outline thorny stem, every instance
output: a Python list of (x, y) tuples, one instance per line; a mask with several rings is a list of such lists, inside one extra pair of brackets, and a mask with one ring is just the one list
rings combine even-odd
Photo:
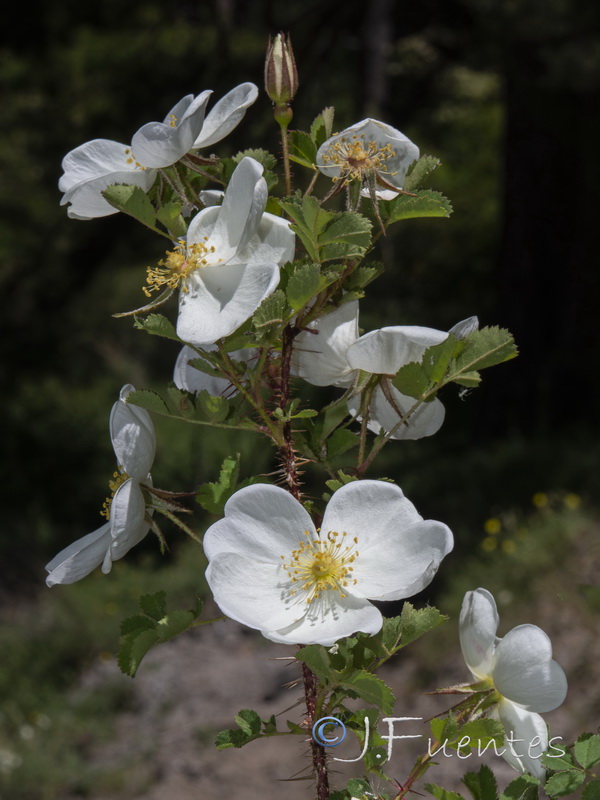
[[(321, 745), (311, 736), (311, 751), (314, 771), (316, 782), (317, 800), (328, 800), (329, 796), (329, 786), (326, 755), (325, 748)], [(302, 664), (305, 694), (307, 710), (306, 723), (310, 732), (316, 720), (315, 718), (317, 695), (319, 684), (318, 679), (306, 665)]]

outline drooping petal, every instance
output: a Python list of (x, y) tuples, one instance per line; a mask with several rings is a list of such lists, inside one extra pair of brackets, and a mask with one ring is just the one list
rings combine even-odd
[[(226, 262), (235, 256), (247, 243), (255, 233), (265, 209), (268, 193), (266, 182), (262, 176), (264, 169), (255, 159), (245, 157), (238, 165), (233, 173), (218, 211), (218, 215), (207, 244), (215, 247), (218, 257)], [(196, 241), (195, 227), (200, 224), (192, 221), (188, 235), (188, 241)]]
[(312, 536), (316, 535), (314, 524), (303, 506), (290, 494), (279, 487), (263, 484), (257, 484), (240, 489), (226, 502), (224, 518), (210, 526), (203, 539), (204, 549), (209, 561), (218, 553), (232, 552), (257, 562), (281, 564), (281, 556), (287, 557), (303, 538), (306, 530)]
[(137, 185), (146, 192), (152, 187), (157, 175), (155, 170), (141, 170), (133, 169), (128, 171), (112, 172), (98, 177), (94, 179), (84, 180), (68, 189), (61, 199), (61, 205), (70, 204), (67, 213), (70, 218), (84, 220), (99, 218), (118, 213), (118, 209), (112, 205), (102, 196), (102, 192), (109, 186), (117, 184)]
[(57, 584), (71, 584), (90, 574), (96, 568), (101, 565), (110, 546), (110, 524), (107, 522), (95, 531), (81, 538), (58, 553), (45, 567), (49, 574), (46, 579), (46, 584), (50, 587)]
[(119, 466), (131, 477), (140, 480), (144, 480), (150, 471), (154, 460), (156, 445), (155, 431), (151, 418), (146, 410), (126, 402), (126, 398), (134, 389), (132, 385), (127, 385), (122, 388), (119, 401), (114, 404), (110, 415), (109, 426), (112, 443)]
[(290, 607), (283, 600), (284, 592), (281, 583), (285, 576), (280, 564), (254, 561), (236, 553), (220, 552), (212, 558), (206, 571), (206, 578), (217, 604), (223, 613), (240, 623), (259, 630), (266, 626), (277, 628), (292, 624), (298, 616), (297, 606)]
[(367, 333), (358, 339), (348, 350), (347, 354), (348, 362), (353, 369), (358, 369), (375, 374), (395, 375), (405, 364), (414, 361), (420, 361), (426, 348), (439, 344), (449, 337), (447, 333), (430, 328), (417, 326), (387, 327)]
[(358, 337), (358, 301), (351, 301), (310, 323), (305, 331), (301, 332), (295, 339), (292, 360), (293, 373), (303, 378), (313, 385), (322, 386), (334, 385), (341, 386), (351, 385), (356, 373), (350, 366), (345, 353)]
[(193, 149), (197, 149), (207, 147), (221, 140), (235, 128), (243, 118), (248, 107), (254, 103), (258, 96), (258, 88), (252, 83), (246, 82), (236, 87), (219, 100), (207, 115), (200, 133), (193, 144)]
[(178, 103), (163, 122), (151, 122), (144, 125), (135, 133), (132, 139), (132, 150), (137, 161), (145, 167), (160, 168), (172, 165), (185, 155), (191, 148), (202, 127), (206, 108), (210, 95), (210, 91), (205, 91), (194, 99), (192, 95), (188, 95)]
[(491, 593), (484, 589), (480, 588), (474, 591), (467, 592), (464, 597), (460, 615), (459, 628), (460, 643), (464, 659), (471, 672), (479, 679), (491, 677), (494, 661), (494, 650), (499, 619), (495, 601)]
[[(401, 393), (389, 384), (388, 390), (394, 402), (394, 408), (389, 402), (380, 386), (375, 389), (371, 398), (368, 429), (377, 434), (382, 430), (389, 432), (396, 427), (392, 439), (397, 440), (414, 440), (435, 434), (440, 429), (445, 417), (445, 409), (442, 403), (436, 398), (427, 403), (422, 403), (403, 424), (396, 428), (400, 420), (415, 404), (416, 400)], [(349, 411), (353, 414), (358, 414), (360, 406), (360, 399), (357, 395), (348, 400)]]
[(81, 145), (68, 153), (62, 160), (62, 168), (64, 173), (59, 180), (59, 190), (65, 192), (81, 182), (91, 180), (114, 173), (124, 173), (137, 170), (130, 158), (130, 152), (127, 145), (115, 141), (103, 139), (95, 139)]
[(542, 717), (538, 714), (527, 711), (507, 700), (503, 699), (499, 703), (493, 716), (499, 720), (505, 729), (506, 734), (503, 757), (510, 765), (520, 772), (526, 772), (543, 781), (545, 777), (545, 770), (540, 761), (541, 756), (548, 748), (548, 734), (547, 727)]
[[(111, 541), (110, 552), (110, 561), (118, 560), (143, 539), (149, 530), (149, 526), (145, 519), (145, 502), (143, 494), (137, 481), (133, 480), (127, 480), (116, 491), (111, 503), (110, 512)], [(109, 560), (107, 568), (103, 567), (103, 571), (107, 572), (111, 569)]]
[(275, 215), (265, 212), (262, 217), (255, 233), (238, 251), (233, 260), (246, 263), (274, 262), (281, 265), (294, 259), (295, 249), (295, 234), (291, 231), (289, 221)]
[(521, 705), (529, 711), (544, 712), (552, 710), (562, 704), (567, 692), (567, 682), (564, 672), (558, 663), (552, 659), (552, 647), (549, 637), (536, 625), (520, 625), (513, 629), (497, 644), (495, 654), (495, 663), (492, 675), (497, 690), (506, 698)]
[(471, 333), (479, 328), (478, 316), (472, 316), (455, 324), (448, 332), (461, 340)]
[(202, 267), (194, 271), (187, 279), (179, 297), (179, 312), (177, 324), (177, 333), (182, 340), (197, 345), (213, 344), (219, 339), (232, 333), (252, 315), (264, 298), (271, 294), (277, 286), (280, 278), (279, 267), (273, 263), (261, 264), (226, 264)]
[(381, 629), (383, 621), (380, 611), (366, 600), (352, 596), (341, 597), (336, 590), (325, 591), (318, 599), (312, 601), (308, 609), (304, 606), (305, 614), (296, 622), (284, 628), (270, 630), (266, 625), (261, 626), (262, 634), (272, 641), (285, 644), (320, 644), (324, 646), (330, 646), (340, 639), (360, 631), (372, 635), (376, 634)]

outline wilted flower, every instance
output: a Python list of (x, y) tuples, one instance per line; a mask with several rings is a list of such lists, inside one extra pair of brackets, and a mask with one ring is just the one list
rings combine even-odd
[[(421, 360), (426, 348), (442, 343), (448, 336), (448, 332), (417, 326), (385, 327), (358, 337), (358, 302), (351, 301), (311, 323), (296, 338), (293, 364), (294, 372), (312, 384), (350, 387), (357, 383), (360, 372), (383, 376), (371, 395), (368, 428), (374, 432), (390, 431), (396, 427), (399, 421), (415, 404), (415, 399), (399, 392), (389, 381), (406, 363)], [(393, 434), (393, 439), (417, 439), (434, 434), (441, 427), (445, 414), (443, 404), (435, 397), (431, 402), (421, 404)], [(455, 325), (449, 332), (461, 338), (477, 327), (477, 317), (472, 317)], [(349, 399), (348, 406), (351, 413), (358, 414), (362, 402), (358, 392)]]
[(181, 339), (195, 345), (214, 344), (217, 340), (230, 334), (251, 316), (263, 299), (273, 292), (280, 280), (279, 265), (293, 259), (295, 238), (286, 220), (264, 212), (267, 200), (267, 184), (262, 176), (263, 168), (255, 159), (246, 157), (239, 163), (232, 176), (220, 206), (211, 206), (200, 211), (190, 223), (186, 241), (182, 241), (166, 257), (158, 268), (150, 269), (148, 275), (149, 290), (180, 287), (179, 310), (177, 332)]
[(135, 388), (127, 384), (121, 391), (119, 400), (114, 404), (110, 416), (109, 426), (112, 443), (119, 467), (110, 484), (112, 495), (105, 502), (102, 514), (108, 519), (104, 525), (65, 548), (46, 565), (48, 586), (73, 583), (84, 577), (101, 565), (104, 573), (110, 572), (112, 562), (122, 557), (145, 537), (149, 529), (146, 506), (142, 486), (152, 486), (150, 471), (155, 455), (156, 441), (153, 423), (147, 411), (126, 402), (126, 398)]
[(226, 136), (241, 121), (247, 107), (256, 100), (258, 89), (254, 84), (246, 83), (235, 88), (219, 101), (205, 118), (206, 107), (212, 93), (211, 89), (204, 91), (196, 97), (188, 95), (180, 100), (170, 111), (162, 122), (150, 122), (141, 127), (133, 137), (131, 146), (104, 139), (97, 139), (87, 142), (68, 153), (61, 164), (64, 172), (59, 181), (59, 188), (63, 193), (61, 205), (69, 203), (68, 215), (73, 218), (89, 219), (117, 213), (117, 209), (105, 200), (101, 193), (109, 186), (115, 184), (134, 184), (148, 192), (156, 178), (157, 170), (174, 164), (190, 151), (213, 144)]
[(374, 634), (382, 628), (382, 614), (368, 599), (390, 601), (413, 596), (430, 583), (441, 561), (453, 547), (452, 533), (444, 523), (424, 520), (398, 487), (388, 482), (365, 480), (347, 484), (335, 492), (326, 508), (321, 527), (317, 530), (305, 509), (292, 495), (278, 487), (259, 483), (239, 490), (226, 502), (224, 518), (211, 526), (204, 536), (204, 548), (209, 561), (206, 577), (221, 610), (228, 616), (250, 627), (260, 630), (266, 638), (277, 642), (331, 645), (339, 639), (358, 631)]
[(368, 118), (327, 139), (318, 149), (316, 162), (320, 171), (335, 181), (342, 181), (345, 185), (355, 180), (360, 181), (363, 194), (385, 200), (393, 199), (402, 190), (408, 167), (419, 158), (419, 148), (402, 133), (388, 124)]
[(552, 647), (549, 638), (539, 627), (530, 624), (518, 625), (502, 638), (496, 636), (499, 619), (494, 598), (487, 590), (481, 588), (466, 593), (460, 615), (460, 642), (465, 661), (476, 680), (494, 689), (497, 695), (497, 703), (491, 715), (501, 722), (515, 746), (507, 741), (504, 757), (514, 768), (522, 772), (528, 772), (542, 780), (546, 772), (539, 762), (539, 758), (548, 748), (548, 734), (546, 725), (538, 712), (546, 712), (557, 708), (564, 700), (567, 690), (566, 677), (560, 665), (552, 659)]

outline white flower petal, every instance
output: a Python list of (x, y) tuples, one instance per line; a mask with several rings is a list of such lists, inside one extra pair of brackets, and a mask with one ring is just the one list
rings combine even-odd
[(383, 328), (366, 334), (359, 338), (348, 350), (347, 354), (348, 362), (353, 369), (358, 369), (375, 374), (395, 375), (405, 364), (414, 361), (420, 361), (426, 348), (430, 346), (439, 344), (449, 337), (447, 333), (430, 328), (417, 326), (398, 326)]
[(211, 110), (205, 120), (201, 131), (193, 145), (194, 149), (207, 147), (221, 140), (226, 136), (237, 126), (244, 116), (248, 107), (255, 102), (258, 96), (258, 88), (252, 83), (247, 82), (236, 87), (219, 100)]
[(339, 639), (359, 631), (372, 635), (376, 634), (381, 629), (383, 622), (382, 616), (378, 609), (367, 601), (350, 595), (342, 598), (336, 590), (324, 592), (318, 599), (313, 601), (303, 617), (298, 621), (284, 628), (272, 630), (265, 625), (261, 626), (263, 635), (273, 641), (285, 644), (320, 644), (324, 646), (331, 646)]
[(226, 264), (199, 268), (189, 276), (179, 297), (179, 312), (177, 324), (177, 333), (181, 339), (192, 344), (201, 345), (213, 344), (219, 339), (232, 333), (252, 315), (264, 298), (271, 294), (279, 283), (280, 275), (278, 266), (272, 262), (262, 264)]
[(280, 565), (250, 560), (236, 553), (222, 552), (212, 558), (206, 572), (206, 578), (217, 604), (223, 613), (229, 617), (249, 627), (261, 630), (264, 626), (273, 627), (280, 627), (292, 624), (298, 615), (298, 606), (289, 607), (284, 601), (285, 590), (279, 585), (286, 577)]
[(358, 301), (352, 301), (342, 305), (337, 309), (319, 318), (307, 326), (307, 330), (300, 333), (295, 339), (292, 360), (292, 373), (303, 378), (313, 385), (322, 386), (334, 385), (341, 386), (351, 385), (356, 373), (350, 366), (346, 357), (346, 350), (358, 339)]
[(521, 705), (529, 711), (544, 712), (552, 710), (562, 704), (567, 692), (567, 681), (563, 671), (556, 661), (552, 660), (552, 649), (549, 637), (536, 625), (520, 625), (513, 629), (497, 644), (495, 654), (495, 663), (492, 676), (497, 690), (508, 699)]
[(194, 141), (202, 128), (206, 106), (210, 96), (210, 92), (204, 92), (194, 99), (191, 94), (182, 99), (167, 116), (164, 122), (151, 122), (144, 125), (135, 133), (132, 139), (132, 149), (136, 160), (145, 167), (162, 168), (175, 163), (191, 149)]
[(107, 522), (95, 531), (81, 538), (58, 553), (45, 567), (49, 574), (46, 579), (46, 584), (50, 587), (57, 584), (71, 584), (90, 574), (96, 568), (101, 565), (110, 546), (110, 524)]
[(236, 254), (235, 260), (247, 263), (274, 262), (281, 265), (294, 259), (295, 249), (295, 234), (291, 231), (289, 222), (275, 215), (265, 212), (262, 216), (255, 233), (250, 239)]
[(547, 727), (543, 719), (537, 714), (524, 710), (507, 700), (503, 700), (498, 704), (497, 711), (493, 716), (499, 719), (506, 731), (506, 737), (504, 747), (506, 751), (503, 756), (508, 763), (517, 770), (523, 773), (527, 772), (543, 781), (545, 777), (545, 770), (540, 761), (540, 757), (548, 748), (548, 734)]
[[(398, 410), (404, 415), (415, 405), (416, 400), (401, 393), (390, 385), (389, 390), (395, 404), (396, 408), (392, 408), (379, 385), (374, 391), (371, 400), (368, 428), (376, 434), (383, 430), (389, 432), (398, 424), (400, 417)], [(435, 397), (431, 402), (421, 404), (411, 415), (407, 421), (397, 428), (392, 437), (395, 440), (414, 440), (435, 434), (440, 429), (445, 417), (445, 410), (443, 404)], [(357, 415), (360, 407), (360, 397), (354, 396), (348, 402), (349, 413)]]
[(63, 158), (62, 167), (64, 172), (59, 181), (59, 190), (65, 192), (83, 181), (92, 180), (116, 172), (125, 172), (136, 168), (132, 165), (127, 164), (128, 152), (127, 145), (115, 141), (103, 139), (96, 139), (85, 143), (71, 151)]
[[(218, 257), (226, 262), (235, 256), (248, 242), (256, 232), (266, 205), (268, 193), (266, 182), (262, 176), (264, 168), (255, 160), (246, 156), (237, 166), (226, 189), (218, 214), (207, 245), (215, 247)], [(188, 241), (195, 241), (195, 224), (191, 223)]]
[(146, 410), (126, 402), (126, 398), (135, 388), (130, 385), (125, 385), (121, 391), (120, 400), (114, 404), (110, 414), (109, 427), (113, 448), (119, 465), (129, 476), (138, 480), (144, 480), (151, 469), (154, 460), (156, 445), (156, 438), (153, 424), (151, 418)]
[(476, 677), (481, 679), (490, 677), (494, 662), (494, 651), (499, 618), (494, 598), (487, 590), (480, 588), (466, 593), (463, 602), (460, 615), (459, 628), (460, 642), (463, 656), (468, 667)]
[(114, 561), (119, 559), (144, 538), (149, 530), (149, 526), (145, 519), (146, 510), (144, 496), (137, 481), (127, 480), (116, 491), (110, 507), (110, 520), (111, 534), (110, 559)]
[[(173, 380), (178, 388), (191, 392), (208, 391), (212, 396), (223, 395), (232, 396), (238, 392), (227, 379), (209, 375), (189, 364), (189, 361), (198, 358), (199, 354), (192, 347), (184, 346), (178, 356), (175, 366)], [(256, 358), (257, 352), (253, 347), (230, 352), (229, 357), (234, 361), (246, 363)], [(206, 346), (205, 350), (214, 349), (214, 346)]]
[(246, 557), (254, 562), (268, 562), (280, 564), (282, 555), (287, 558), (304, 537), (304, 532), (308, 531), (312, 536), (316, 536), (314, 524), (303, 506), (289, 493), (279, 487), (263, 484), (255, 484), (237, 491), (225, 504), (225, 517), (208, 528), (203, 539), (204, 549), (209, 561), (222, 552), (232, 552)]

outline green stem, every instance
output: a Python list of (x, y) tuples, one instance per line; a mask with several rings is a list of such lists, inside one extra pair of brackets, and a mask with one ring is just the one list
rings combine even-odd
[(291, 172), (287, 131), (288, 126), (280, 123), (284, 174), (285, 192), (286, 196), (290, 196), (292, 192)]

